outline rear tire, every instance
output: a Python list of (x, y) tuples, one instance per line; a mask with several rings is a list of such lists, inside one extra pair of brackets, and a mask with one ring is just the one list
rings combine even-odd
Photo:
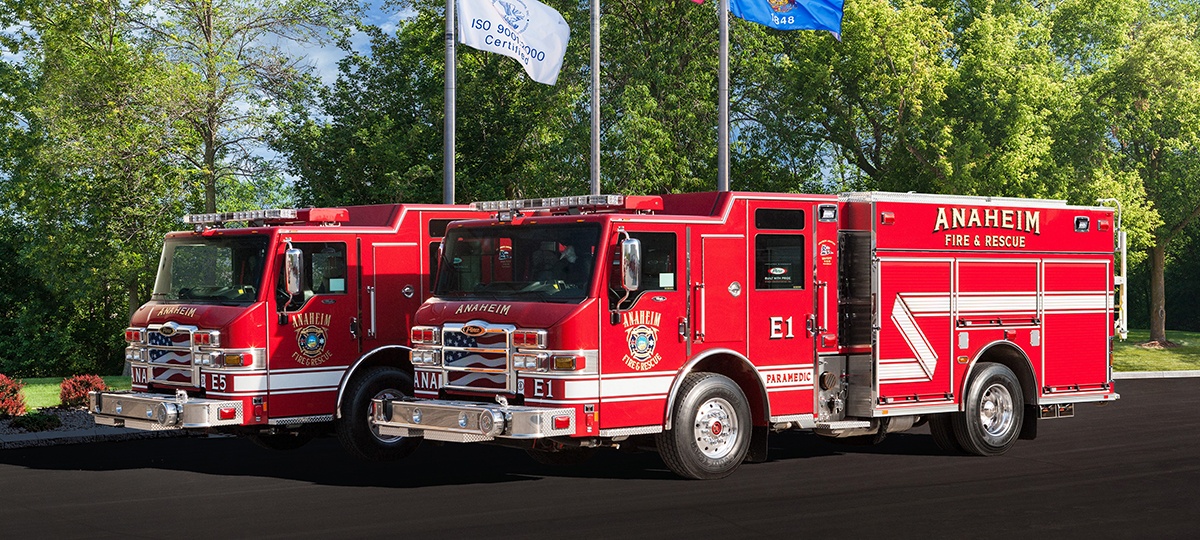
[(966, 395), (964, 413), (952, 414), (951, 419), (955, 439), (966, 453), (984, 456), (995, 456), (1003, 454), (1014, 445), (1021, 431), (1024, 413), (1023, 396), (1019, 382), (1009, 367), (994, 363), (979, 363), (978, 372), (970, 382)]
[(371, 461), (389, 461), (401, 459), (412, 453), (420, 443), (420, 438), (382, 436), (371, 420), (372, 400), (381, 398), (394, 399), (411, 396), (413, 385), (411, 377), (398, 369), (387, 367), (371, 367), (355, 377), (347, 387), (341, 409), (341, 418), (336, 420), (336, 430), (340, 442), (347, 452), (361, 459)]
[(730, 378), (714, 373), (692, 373), (686, 376), (679, 389), (679, 396), (673, 408), (673, 429), (658, 434), (656, 441), (662, 459), (671, 470), (682, 477), (694, 479), (717, 479), (730, 475), (744, 460), (748, 452), (753, 429), (749, 406), (743, 392)]
[(931, 417), (928, 422), (931, 435), (938, 448), (947, 453), (952, 454), (962, 454), (966, 452), (955, 437), (950, 414), (938, 414)]

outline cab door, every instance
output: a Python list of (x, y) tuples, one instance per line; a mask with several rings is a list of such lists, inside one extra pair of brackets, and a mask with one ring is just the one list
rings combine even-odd
[[(682, 250), (686, 239), (677, 231), (660, 227), (652, 230), (629, 230), (628, 235), (641, 243), (642, 265), (638, 289), (627, 293), (622, 289), (618, 258), (613, 258), (606, 278), (608, 291), (607, 310), (601, 311), (601, 351), (600, 408), (601, 430), (660, 425), (665, 417), (665, 406), (672, 382), (687, 358), (686, 328), (687, 320), (686, 253)], [(622, 235), (617, 233), (610, 240), (610, 250), (617, 254)]]
[[(292, 242), (291, 246), (303, 251), (301, 292), (290, 299), (282, 291), (282, 271), (276, 276), (278, 285), (275, 301), (276, 315), (272, 317), (271, 344), (267, 382), (269, 392), (268, 415), (272, 418), (325, 415), (334, 410), (338, 385), (347, 367), (358, 358), (360, 353), (360, 332), (358, 294), (358, 255), (353, 245), (342, 242)], [(279, 249), (277, 267), (282, 270), (285, 245)]]

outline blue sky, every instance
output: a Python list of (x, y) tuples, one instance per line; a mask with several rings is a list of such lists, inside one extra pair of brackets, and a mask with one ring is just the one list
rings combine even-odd
[[(335, 81), (338, 73), (337, 68), (337, 63), (344, 55), (343, 51), (331, 43), (321, 47), (307, 45), (298, 53), (308, 58), (314, 70), (325, 84), (330, 84)], [(387, 33), (394, 33), (398, 23), (408, 14), (403, 12), (396, 6), (384, 6), (384, 0), (367, 0), (364, 18), (365, 23), (380, 27)], [(367, 52), (369, 48), (369, 40), (364, 36), (360, 34), (351, 39), (355, 49), (361, 52)]]

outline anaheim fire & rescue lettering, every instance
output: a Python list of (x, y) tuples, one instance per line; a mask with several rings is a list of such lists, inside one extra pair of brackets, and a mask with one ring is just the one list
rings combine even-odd
[[(977, 208), (951, 208), (948, 214), (946, 207), (938, 207), (933, 232), (966, 228), (999, 228), (1040, 235), (1040, 211), (986, 208), (981, 211)], [(951, 247), (1020, 248), (1026, 247), (1026, 237), (1019, 235), (993, 235), (946, 234), (944, 246)]]

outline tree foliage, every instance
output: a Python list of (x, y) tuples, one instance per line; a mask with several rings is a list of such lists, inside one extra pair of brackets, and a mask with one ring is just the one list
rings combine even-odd
[[(37, 376), (119, 370), (122, 364), (120, 331), (133, 309), (148, 297), (164, 232), (178, 228), (181, 214), (202, 208), (216, 169), (240, 169), (261, 158), (217, 148), (212, 162), (194, 157), (209, 154), (211, 141), (249, 146), (247, 136), (229, 136), (223, 113), (262, 104), (235, 101), (246, 96), (211, 83), (171, 50), (146, 24), (146, 14), (153, 14), (155, 25), (170, 20), (157, 4), (103, 0), (71, 2), (29, 0), (4, 2), (0, 18), (7, 26), (2, 41), (13, 53), (0, 66), (3, 101), (0, 132), (6, 142), (0, 184), (4, 263), (13, 276), (0, 290), (6, 305), (4, 318), (17, 329), (6, 334), (0, 370), (25, 376)], [(223, 206), (236, 208), (277, 197), (279, 176), (274, 182), (247, 182), (233, 176), (221, 179)], [(222, 55), (262, 63), (252, 52), (256, 42), (228, 41)], [(244, 114), (237, 128), (251, 129), (253, 113)], [(226, 100), (222, 106), (210, 106), (214, 91)], [(185, 25), (178, 25), (174, 35), (184, 35)], [(191, 20), (199, 26), (212, 21), (199, 18)], [(254, 10), (229, 13), (240, 17)], [(227, 71), (222, 80), (236, 80)]]
[[(0, 11), (0, 42), (9, 52), (0, 62), (0, 268), (9, 278), (0, 288), (1, 317), (19, 331), (0, 338), (2, 369), (29, 376), (119, 364), (119, 330), (130, 308), (146, 298), (162, 235), (183, 211), (237, 209), (285, 202), (290, 197), (310, 205), (442, 200), (443, 154), (444, 0), (397, 0), (389, 6), (405, 14), (393, 30), (356, 24), (357, 2), (306, 0), (5, 0)], [(1168, 291), (1197, 276), (1184, 255), (1196, 244), (1200, 197), (1200, 54), (1194, 0), (1068, 0), (1039, 4), (1018, 0), (847, 0), (842, 33), (779, 32), (731, 17), (731, 185), (734, 189), (785, 191), (881, 190), (1055, 198), (1086, 205), (1105, 197), (1119, 199), (1144, 288), (1154, 339), (1164, 339)], [(609, 192), (648, 193), (708, 190), (717, 184), (717, 1), (698, 5), (688, 0), (612, 0), (603, 3), (600, 87), (602, 189)], [(588, 188), (590, 129), (589, 1), (547, 0), (568, 21), (572, 35), (557, 86), (535, 84), (511, 58), (457, 47), (456, 183), (458, 201), (586, 193)], [(323, 86), (304, 65), (304, 46), (336, 39), (345, 53), (336, 82)], [(288, 193), (279, 167), (263, 157), (267, 138), (292, 177)], [(360, 31), (366, 47), (347, 38)]]

